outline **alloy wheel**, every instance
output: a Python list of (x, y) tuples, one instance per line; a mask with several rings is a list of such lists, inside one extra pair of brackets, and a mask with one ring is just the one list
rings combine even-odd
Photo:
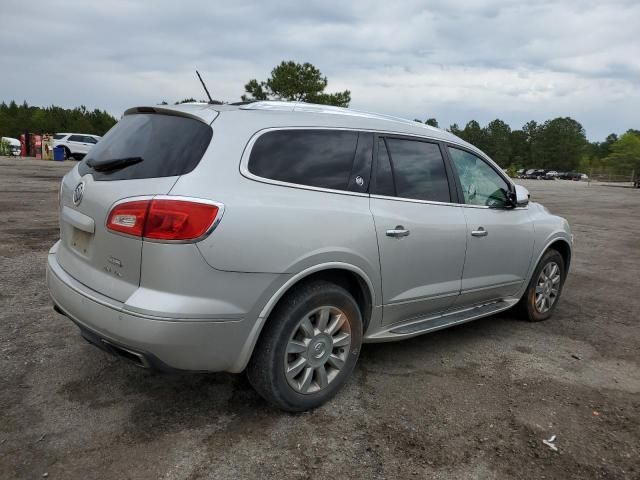
[(295, 328), (287, 344), (285, 356), (285, 375), (288, 383), (297, 393), (306, 394), (315, 393), (327, 387), (338, 375), (344, 366), (349, 355), (351, 343), (351, 334), (350, 325), (346, 315), (338, 308), (331, 306), (325, 306), (315, 309), (303, 316)]
[(534, 304), (536, 309), (539, 313), (545, 313), (550, 310), (553, 305), (558, 298), (561, 278), (560, 269), (557, 263), (553, 262), (548, 262), (540, 273), (536, 283)]

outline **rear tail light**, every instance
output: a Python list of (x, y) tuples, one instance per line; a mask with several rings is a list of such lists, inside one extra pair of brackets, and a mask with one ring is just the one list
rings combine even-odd
[(221, 214), (221, 205), (214, 204), (198, 200), (167, 198), (153, 198), (155, 199), (133, 200), (117, 204), (109, 213), (106, 226), (109, 230), (144, 238), (162, 241), (192, 241), (200, 238), (207, 234)]

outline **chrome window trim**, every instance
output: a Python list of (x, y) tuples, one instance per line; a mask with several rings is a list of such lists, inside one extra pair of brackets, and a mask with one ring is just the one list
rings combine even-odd
[[(253, 134), (247, 143), (242, 153), (239, 170), (242, 176), (251, 180), (262, 183), (285, 187), (335, 194), (405, 201), (446, 205), (460, 206), (462, 204), (419, 200), (385, 196), (367, 193), (325, 188), (276, 180), (256, 175), (249, 171), (248, 164), (251, 152), (256, 142), (260, 137), (268, 132), (286, 130), (316, 130), (349, 131), (371, 133), (381, 135), (399, 135), (411, 137), (434, 143), (438, 143), (442, 141), (436, 137), (425, 136), (411, 133), (399, 132), (366, 128), (346, 127), (316, 126), (306, 126), (298, 125), (296, 126), (286, 126), (270, 127), (259, 130)], [(453, 145), (458, 145), (457, 143), (449, 142)]]
[[(192, 244), (197, 243), (205, 239), (213, 232), (220, 222), (224, 214), (225, 206), (223, 203), (201, 198), (176, 195), (160, 195), (147, 195), (128, 197), (118, 200), (111, 205), (105, 218), (104, 227), (106, 232), (151, 243), (172, 244)], [(150, 239), (146, 237), (128, 234), (111, 230), (107, 226), (108, 219), (111, 212), (115, 207), (123, 203), (144, 200), (176, 200), (213, 205), (218, 207), (218, 213), (211, 225), (203, 235), (194, 239), (186, 240), (168, 240)]]
[(411, 203), (429, 204), (443, 206), (462, 207), (466, 205), (450, 202), (443, 202), (415, 199), (400, 197), (391, 196), (376, 194), (370, 194), (370, 198), (375, 199), (406, 202)]

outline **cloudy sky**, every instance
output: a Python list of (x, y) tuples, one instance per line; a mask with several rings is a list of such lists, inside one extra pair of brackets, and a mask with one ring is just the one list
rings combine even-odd
[(280, 60), (310, 61), (329, 77), (328, 91), (351, 89), (351, 107), (411, 118), (436, 117), (443, 127), (476, 119), (482, 124), (499, 117), (518, 129), (528, 120), (542, 121), (557, 116), (572, 116), (583, 124), (590, 139), (601, 140), (609, 133), (640, 127), (640, 0), (533, 0), (335, 1), (309, 2), (297, 0), (229, 1), (142, 1), (0, 0), (0, 100), (27, 100), (30, 104), (98, 107), (119, 116), (127, 106), (173, 101), (186, 97), (205, 98), (193, 70), (200, 69), (216, 99), (238, 101), (245, 83), (252, 78), (264, 79)]

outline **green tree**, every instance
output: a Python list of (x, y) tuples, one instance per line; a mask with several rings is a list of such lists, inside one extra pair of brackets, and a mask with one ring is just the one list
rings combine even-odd
[(486, 153), (497, 163), (502, 167), (506, 167), (511, 164), (511, 127), (499, 118), (492, 121), (483, 129)]
[(324, 92), (328, 82), (327, 78), (323, 76), (319, 69), (309, 63), (300, 64), (292, 61), (283, 62), (271, 71), (271, 76), (265, 81), (260, 82), (256, 79), (250, 80), (245, 86), (246, 94), (241, 96), (243, 101), (275, 99), (277, 100), (298, 101), (348, 107), (351, 99), (349, 90), (330, 94)]
[(436, 118), (428, 118), (424, 123), (426, 124), (434, 127), (439, 128), (439, 126), (438, 122)]
[(640, 131), (629, 130), (625, 133), (610, 146), (611, 152), (602, 162), (613, 171), (617, 173), (625, 174), (629, 173), (633, 170), (640, 175)]
[(459, 137), (462, 131), (458, 125), (459, 124), (455, 123), (451, 125), (450, 126), (448, 130), (451, 133)]
[(458, 132), (456, 135), (480, 149), (486, 152), (488, 143), (485, 130), (481, 128), (480, 124), (476, 120), (472, 120), (467, 123), (464, 129)]
[(526, 137), (527, 149), (525, 161), (525, 166), (528, 168), (536, 168), (538, 159), (538, 140), (539, 128), (538, 123), (532, 120), (524, 124), (522, 130)]
[(529, 157), (529, 145), (527, 141), (527, 135), (524, 130), (513, 130), (509, 138), (511, 153), (510, 163), (513, 164), (516, 169), (524, 168), (528, 165)]
[(536, 167), (543, 168), (549, 168), (566, 171), (575, 170), (579, 165), (587, 142), (584, 129), (580, 123), (569, 117), (559, 117), (547, 121), (537, 129), (535, 144), (535, 155), (534, 162)]
[(4, 102), (0, 103), (0, 136), (17, 137), (26, 132), (37, 133), (76, 132), (103, 135), (116, 123), (116, 119), (106, 112), (98, 109), (90, 111), (84, 106), (71, 109), (64, 109), (58, 106), (42, 107), (29, 106), (25, 101), (19, 106), (15, 101), (11, 101), (8, 105)]

